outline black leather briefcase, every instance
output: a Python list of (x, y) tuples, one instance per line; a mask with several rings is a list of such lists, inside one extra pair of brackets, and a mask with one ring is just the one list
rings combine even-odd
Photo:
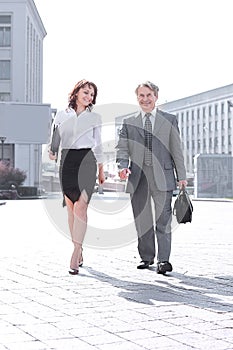
[(185, 223), (190, 222), (190, 224), (192, 220), (193, 206), (191, 200), (186, 190), (185, 189), (181, 189), (176, 199), (174, 204), (173, 213), (176, 217), (178, 223)]

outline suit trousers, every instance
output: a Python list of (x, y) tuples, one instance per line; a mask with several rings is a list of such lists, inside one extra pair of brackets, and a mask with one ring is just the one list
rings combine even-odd
[[(159, 191), (156, 185), (154, 178), (153, 170), (152, 166), (143, 165), (140, 181), (135, 191), (131, 196), (131, 203), (133, 211), (138, 238), (138, 250), (142, 261), (150, 261), (154, 260), (156, 251), (155, 248), (155, 234), (157, 241), (157, 261), (161, 262), (164, 261), (169, 261), (171, 250), (171, 231), (172, 209), (171, 204), (173, 191)], [(152, 203), (154, 203), (154, 207), (152, 210)]]

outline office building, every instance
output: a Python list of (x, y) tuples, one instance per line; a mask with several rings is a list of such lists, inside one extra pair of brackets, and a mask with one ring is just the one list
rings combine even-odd
[(47, 143), (48, 137), (48, 128), (51, 117), (51, 112), (50, 105), (42, 104), (42, 97), (43, 81), (42, 77), (43, 69), (43, 40), (46, 35), (46, 31), (33, 0), (0, 0), (0, 114), (0, 135), (4, 140), (4, 154), (3, 158), (8, 161), (13, 166), (25, 170), (27, 174), (26, 185), (35, 186), (39, 185), (39, 170), (41, 162), (42, 144)]

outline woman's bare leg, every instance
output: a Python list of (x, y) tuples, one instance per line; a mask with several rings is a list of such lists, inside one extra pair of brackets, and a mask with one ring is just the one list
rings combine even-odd
[(85, 236), (87, 225), (87, 215), (88, 199), (86, 194), (84, 190), (80, 196), (79, 200), (73, 204), (69, 198), (65, 196), (66, 206), (67, 204), (68, 218), (68, 222), (70, 230), (72, 241), (74, 245), (74, 250), (71, 259), (70, 264), (70, 268), (76, 272), (72, 273), (77, 275), (79, 266), (81, 266), (83, 262), (82, 253), (82, 244)]

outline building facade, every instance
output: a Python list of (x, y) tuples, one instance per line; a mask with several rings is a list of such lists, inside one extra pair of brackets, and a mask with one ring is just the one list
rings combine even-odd
[(182, 139), (186, 168), (188, 173), (193, 177), (194, 171), (194, 157), (198, 154), (218, 154), (233, 155), (233, 84), (221, 87), (194, 95), (166, 103), (160, 106), (161, 109), (176, 114)]
[[(162, 104), (158, 106), (161, 109), (176, 115), (180, 131), (181, 136), (186, 169), (188, 174), (188, 178), (194, 178), (194, 157), (199, 154), (218, 154), (233, 155), (233, 84), (221, 87), (194, 95)], [(115, 136), (117, 141), (123, 119), (133, 114), (126, 114), (115, 118)]]
[[(35, 125), (39, 122), (40, 118), (44, 121), (47, 117), (49, 123), (51, 118), (50, 105), (45, 105), (43, 109), (38, 108), (42, 103), (43, 79), (43, 40), (46, 35), (45, 29), (33, 0), (0, 0), (0, 102), (3, 106), (1, 110), (5, 110), (5, 116), (1, 115), (0, 137), (5, 138), (4, 143), (4, 160), (8, 160), (12, 165), (26, 171), (27, 174), (26, 185), (35, 186), (39, 185), (39, 172), (34, 170), (39, 168), (41, 163), (42, 149), (42, 143), (46, 143), (48, 139), (48, 124), (46, 128), (39, 128), (38, 133), (40, 133), (34, 142), (29, 135), (33, 132), (28, 125), (24, 124), (25, 120), (24, 116), (19, 113), (28, 106), (33, 119), (37, 121)], [(16, 140), (12, 139), (12, 133), (9, 127), (2, 128), (10, 123), (7, 122), (11, 116), (7, 114), (7, 110), (11, 110), (11, 105), (18, 106), (16, 118), (22, 119), (20, 134), (22, 138)]]

